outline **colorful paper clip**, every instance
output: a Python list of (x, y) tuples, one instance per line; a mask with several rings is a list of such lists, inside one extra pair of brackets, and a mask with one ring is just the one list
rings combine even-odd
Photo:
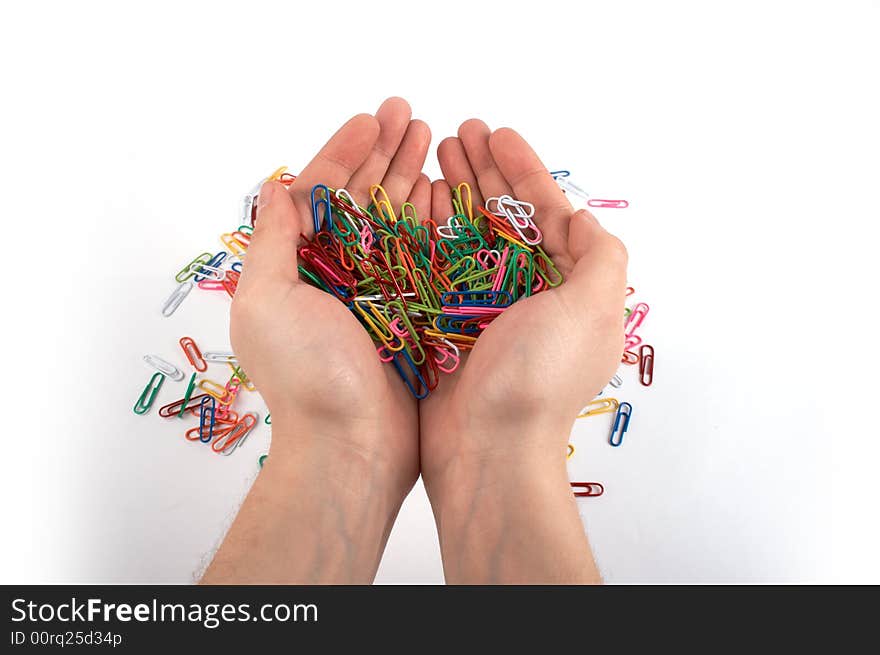
[(654, 351), (653, 346), (646, 344), (641, 346), (639, 356), (640, 361), (639, 366), (639, 381), (644, 386), (651, 386), (653, 380), (654, 358)]
[(207, 369), (207, 364), (194, 340), (190, 337), (184, 336), (179, 341), (180, 345), (183, 350), (185, 355), (192, 366), (199, 372), (205, 372)]
[(233, 427), (229, 432), (215, 439), (211, 446), (212, 450), (218, 454), (229, 455), (244, 444), (249, 434), (258, 421), (258, 415), (255, 413), (246, 413)]
[(616, 411), (619, 405), (619, 401), (615, 398), (608, 397), (591, 401), (576, 418), (583, 418)]
[(216, 422), (216, 402), (213, 397), (207, 396), (201, 400), (200, 407), (199, 440), (204, 443), (208, 443), (214, 438), (214, 426)]
[(162, 418), (170, 418), (176, 415), (179, 416), (184, 412), (199, 407), (203, 398), (208, 397), (207, 394), (199, 394), (197, 395), (182, 399), (161, 407), (158, 413)]
[(571, 444), (568, 444), (567, 449), (568, 449), (567, 458), (568, 459), (570, 459), (573, 455), (575, 451), (575, 447)]
[(162, 307), (162, 315), (165, 317), (169, 317), (173, 314), (190, 292), (194, 286), (191, 281), (186, 281), (179, 284), (179, 285), (171, 294)]
[(216, 363), (237, 364), (237, 357), (233, 352), (215, 351), (205, 351), (202, 355), (203, 361), (211, 363)]
[(210, 261), (212, 257), (211, 253), (205, 252), (195, 258), (181, 270), (179, 272), (175, 277), (175, 281), (182, 283), (195, 276), (194, 265), (197, 269), (198, 265), (205, 264)]
[[(570, 485), (573, 491), (573, 495), (576, 497), (596, 497), (601, 496), (604, 492), (604, 487), (601, 483), (595, 482), (571, 482)], [(583, 489), (583, 491), (574, 491), (577, 489)]]
[(188, 403), (196, 385), (195, 382), (196, 377), (196, 373), (193, 373), (190, 379), (183, 400), (182, 398), (180, 409), (178, 413), (178, 418), (182, 418), (187, 409), (189, 409)]
[(165, 375), (162, 372), (158, 372), (153, 375), (136, 402), (133, 409), (134, 413), (141, 415), (146, 413), (152, 405), (165, 379)]
[(589, 207), (600, 208), (627, 208), (629, 205), (628, 201), (624, 200), (593, 199), (592, 199), (589, 199), (587, 203)]
[(621, 446), (625, 432), (627, 431), (632, 412), (632, 408), (631, 404), (627, 402), (622, 402), (619, 406), (612, 428), (609, 438), (609, 445), (616, 447)]
[(155, 355), (145, 355), (143, 359), (148, 365), (175, 381), (181, 381), (185, 376), (183, 372), (174, 365)]
[(632, 365), (639, 363), (639, 355), (631, 351), (625, 350), (621, 360), (623, 364)]
[(259, 468), (263, 468), (265, 460), (267, 459), (268, 455), (269, 454), (263, 454), (258, 458)]

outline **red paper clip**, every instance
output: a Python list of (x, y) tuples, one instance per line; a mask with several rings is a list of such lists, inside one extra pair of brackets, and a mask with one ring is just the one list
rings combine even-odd
[[(181, 399), (179, 400), (164, 406), (158, 411), (159, 415), (165, 418), (175, 417), (179, 414), (185, 399)], [(204, 397), (208, 397), (208, 394), (199, 394), (190, 397), (185, 409), (188, 410), (197, 409)]]
[(203, 358), (201, 352), (193, 339), (189, 337), (184, 337), (179, 340), (179, 342), (188, 360), (195, 369), (200, 372), (203, 372), (207, 370), (207, 364)]
[(621, 362), (628, 365), (633, 365), (639, 363), (639, 355), (631, 351), (626, 350), (623, 354)]
[(639, 354), (639, 381), (644, 386), (651, 386), (653, 379), (654, 357), (654, 348), (650, 345), (646, 344), (641, 346)]
[(628, 208), (628, 201), (624, 200), (591, 199), (587, 203), (589, 207), (600, 208)]
[(596, 497), (601, 496), (604, 492), (604, 487), (601, 483), (595, 482), (570, 482), (572, 490), (580, 488), (585, 490), (583, 491), (574, 491), (574, 497)]

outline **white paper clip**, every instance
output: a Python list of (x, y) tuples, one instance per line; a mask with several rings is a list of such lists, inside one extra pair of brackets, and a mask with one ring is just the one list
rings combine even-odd
[(610, 385), (615, 388), (619, 388), (623, 385), (623, 381), (619, 374), (615, 374), (609, 382)]
[(185, 281), (178, 286), (164, 304), (162, 310), (162, 315), (169, 318), (176, 310), (190, 292), (194, 286), (191, 281)]
[(236, 355), (232, 352), (216, 351), (206, 351), (202, 353), (203, 361), (215, 363), (226, 363), (237, 364), (238, 362)]
[(184, 373), (174, 365), (159, 357), (154, 355), (145, 355), (143, 358), (146, 363), (155, 369), (176, 381), (181, 381), (184, 377)]
[(563, 190), (581, 198), (582, 199), (589, 202), (590, 196), (587, 192), (569, 180), (567, 176), (563, 177), (561, 176), (554, 178), (557, 183)]
[(196, 277), (200, 277), (204, 280), (221, 281), (225, 280), (226, 271), (223, 267), (219, 267), (206, 264), (194, 263), (190, 265), (190, 270)]

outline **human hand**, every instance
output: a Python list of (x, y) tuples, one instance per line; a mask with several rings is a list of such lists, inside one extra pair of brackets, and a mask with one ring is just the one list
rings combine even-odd
[[(542, 246), (565, 278), (560, 286), (518, 301), (489, 324), (455, 373), (446, 377), (420, 407), (422, 473), (437, 518), (448, 579), (546, 581), (551, 580), (598, 579), (595, 570), (574, 559), (566, 571), (556, 571), (563, 553), (553, 547), (552, 538), (532, 540), (558, 561), (517, 571), (517, 558), (480, 561), (478, 542), (488, 537), (496, 554), (506, 548), (502, 540), (517, 534), (504, 516), (521, 514), (528, 517), (526, 531), (536, 535), (541, 525), (589, 555), (570, 492), (565, 466), (566, 441), (578, 411), (592, 399), (610, 379), (619, 365), (624, 343), (623, 324), (627, 254), (620, 241), (606, 232), (586, 209), (576, 212), (531, 147), (514, 130), (502, 129), (492, 133), (482, 121), (470, 120), (461, 125), (458, 138), (444, 139), (437, 151), (445, 179), (453, 184), (463, 181), (470, 184), (476, 207), (486, 198), (506, 194), (535, 205), (534, 220), (545, 236)], [(433, 184), (432, 215), (439, 222), (453, 214), (449, 184), (442, 180)]]
[(271, 455), (205, 577), (206, 582), (371, 582), (399, 506), (419, 474), (418, 417), (416, 401), (409, 397), (393, 369), (381, 363), (368, 333), (342, 303), (332, 296), (299, 280), (296, 251), (301, 234), (314, 235), (310, 193), (315, 184), (347, 189), (359, 204), (368, 205), (370, 185), (381, 182), (395, 208), (408, 200), (425, 216), (430, 206), (430, 182), (421, 172), (431, 136), (426, 123), (411, 119), (410, 106), (399, 97), (384, 101), (375, 117), (364, 114), (353, 117), (332, 138), (286, 190), (279, 182), (266, 182), (259, 193), (256, 222), (231, 310), (230, 337), (237, 359), (266, 402), (272, 416), (273, 437)]

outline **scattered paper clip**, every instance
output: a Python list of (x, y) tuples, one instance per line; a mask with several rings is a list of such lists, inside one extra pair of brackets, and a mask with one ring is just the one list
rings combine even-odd
[(202, 354), (202, 358), (205, 362), (214, 363), (237, 364), (237, 358), (235, 354), (231, 352), (215, 351), (206, 351)]
[(639, 366), (639, 381), (644, 386), (651, 386), (653, 380), (654, 358), (654, 348), (650, 345), (646, 344), (641, 346), (639, 356), (640, 361)]
[(569, 459), (573, 456), (575, 451), (575, 447), (571, 444), (568, 444), (567, 449), (568, 449), (567, 458), (568, 459)]
[(258, 421), (258, 415), (255, 413), (246, 413), (233, 427), (228, 433), (214, 440), (211, 446), (212, 450), (218, 454), (229, 455), (235, 450), (243, 445), (247, 437)]
[(615, 398), (609, 398), (611, 397), (594, 400), (590, 402), (576, 418), (583, 418), (616, 411), (619, 405), (619, 401)]
[[(601, 483), (595, 482), (571, 482), (570, 485), (573, 491), (573, 495), (576, 497), (596, 497), (601, 496), (604, 492), (604, 487)], [(574, 491), (577, 489), (583, 489), (583, 491)]]
[(173, 291), (162, 307), (162, 315), (169, 318), (177, 309), (193, 288), (193, 283), (190, 281), (184, 281)]
[(184, 336), (179, 341), (180, 345), (185, 355), (192, 366), (199, 372), (205, 372), (207, 369), (207, 364), (194, 340), (190, 337)]
[(199, 394), (197, 395), (182, 399), (161, 407), (158, 413), (162, 418), (169, 418), (182, 415), (183, 412), (197, 408), (200, 404), (203, 398), (208, 397), (207, 394)]
[(627, 208), (629, 205), (628, 201), (624, 200), (591, 199), (587, 203), (589, 207), (600, 208)]
[(136, 402), (133, 409), (134, 413), (141, 415), (146, 413), (152, 405), (165, 379), (165, 375), (161, 372), (153, 373), (153, 375)]
[(175, 381), (179, 381), (183, 380), (185, 376), (183, 372), (174, 365), (155, 355), (146, 355), (142, 358), (148, 365)]
[(629, 424), (632, 411), (632, 405), (627, 402), (622, 402), (619, 406), (610, 435), (609, 440), (610, 445), (616, 447), (621, 445)]

